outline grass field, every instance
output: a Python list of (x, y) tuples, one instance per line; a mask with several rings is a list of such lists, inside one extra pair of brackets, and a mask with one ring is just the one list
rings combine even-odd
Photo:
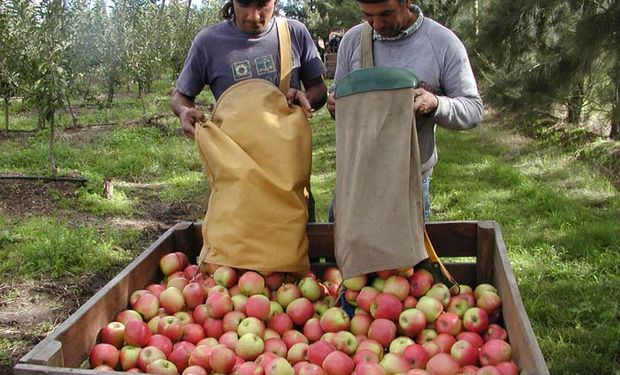
[[(438, 131), (439, 163), (434, 171), (431, 192), (434, 213), (430, 220), (496, 220), (500, 225), (527, 312), (552, 374), (620, 374), (620, 331), (618, 304), (620, 297), (620, 237), (617, 226), (620, 221), (620, 201), (617, 189), (603, 176), (571, 155), (519, 136), (508, 130), (501, 115), (494, 114), (474, 131), (460, 132)], [(21, 293), (20, 284), (59, 283), (67, 285), (83, 282), (85, 275), (97, 275), (107, 281), (175, 220), (201, 220), (209, 191), (194, 144), (179, 134), (177, 120), (169, 115), (149, 124), (139, 123), (140, 107), (129, 95), (110, 108), (85, 107), (80, 115), (81, 124), (118, 123), (114, 125), (67, 130), (60, 136), (57, 148), (57, 163), (62, 174), (80, 174), (89, 180), (85, 186), (69, 193), (59, 188), (47, 188), (45, 204), (31, 206), (36, 199), (25, 191), (16, 198), (8, 189), (2, 189), (0, 199), (0, 314), (0, 369), (10, 369), (18, 357), (78, 306), (72, 306), (44, 321), (18, 329), (3, 322), (2, 314)], [(324, 108), (313, 117), (313, 161), (312, 186), (317, 204), (317, 219), (325, 222), (335, 180), (334, 125)], [(47, 175), (47, 131), (35, 135), (0, 140), (0, 174)], [(167, 114), (167, 84), (161, 84), (160, 92), (148, 98), (148, 115)], [(31, 110), (15, 104), (12, 114), (18, 129), (32, 129), (36, 121)], [(101, 187), (106, 178), (114, 182), (114, 192), (111, 199), (102, 198)], [(97, 290), (85, 289), (76, 302), (82, 301)], [(63, 113), (60, 124), (70, 124), (70, 117)], [(64, 297), (64, 303), (76, 303), (74, 299)]]

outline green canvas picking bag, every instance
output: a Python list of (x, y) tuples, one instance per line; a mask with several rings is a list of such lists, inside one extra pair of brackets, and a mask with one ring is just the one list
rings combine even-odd
[(202, 229), (203, 245), (198, 261), (261, 271), (304, 272), (309, 269), (308, 246), (306, 231), (308, 216), (306, 198), (303, 191), (309, 183), (311, 167), (311, 125), (299, 106), (289, 106), (285, 94), (289, 88), (292, 59), (288, 28), (284, 20), (277, 18), (280, 43), (281, 69), (281, 82), (279, 88), (264, 80), (250, 79), (237, 83), (224, 92), (217, 102), (211, 118), (201, 126), (197, 126), (195, 137), (204, 168), (212, 189)]

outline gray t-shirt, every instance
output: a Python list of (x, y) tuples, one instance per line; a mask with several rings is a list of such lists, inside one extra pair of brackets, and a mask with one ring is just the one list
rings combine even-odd
[[(437, 155), (435, 147), (435, 124), (450, 129), (469, 129), (475, 127), (483, 119), (483, 105), (464, 45), (453, 32), (431, 19), (423, 17), (420, 12), (420, 25), (414, 32), (403, 38), (392, 40), (373, 40), (373, 47), (374, 66), (402, 68), (413, 72), (419, 79), (430, 85), (437, 96), (439, 105), (434, 113), (416, 118), (423, 174), (428, 175), (437, 161)], [(361, 68), (360, 53), (360, 38), (364, 23), (347, 30), (339, 46), (333, 90), (339, 81), (350, 72)]]
[[(233, 20), (224, 21), (215, 25), (203, 28), (196, 36), (186, 59), (184, 67), (176, 82), (176, 87), (179, 92), (190, 97), (196, 97), (208, 84), (216, 100), (224, 91), (237, 82), (252, 78), (260, 78), (279, 85), (280, 64), (278, 34), (274, 17), (265, 31), (258, 35), (250, 35), (239, 30)], [(293, 55), (293, 71), (291, 75), (291, 87), (300, 88), (300, 80), (305, 83), (324, 74), (325, 68), (321, 60), (316, 47), (306, 27), (299, 21), (288, 19)]]

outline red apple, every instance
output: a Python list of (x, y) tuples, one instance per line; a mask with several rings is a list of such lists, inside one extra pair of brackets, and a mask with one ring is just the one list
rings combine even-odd
[(279, 357), (285, 357), (288, 351), (288, 347), (286, 343), (282, 339), (278, 338), (271, 338), (264, 341), (264, 352), (269, 352), (274, 354)]
[(182, 289), (182, 294), (185, 300), (185, 304), (189, 309), (193, 309), (197, 306), (205, 302), (206, 298), (206, 293), (202, 285), (198, 283), (194, 282), (190, 282)]
[(290, 316), (293, 323), (300, 327), (304, 325), (306, 321), (310, 319), (314, 314), (314, 307), (311, 301), (304, 297), (300, 297), (292, 301), (287, 305), (286, 309), (286, 313)]
[(183, 331), (182, 340), (190, 342), (194, 344), (198, 343), (201, 340), (205, 338), (205, 334), (204, 329), (202, 325), (197, 323), (188, 323), (183, 326)]
[(496, 294), (498, 293), (496, 288), (492, 285), (490, 284), (484, 283), (476, 286), (473, 293), (475, 300), (476, 300), (483, 294), (487, 292), (491, 292)]
[(356, 350), (360, 351), (365, 350), (369, 350), (373, 352), (377, 355), (378, 359), (381, 359), (384, 353), (384, 348), (382, 344), (376, 340), (368, 338), (364, 339), (363, 339), (359, 342), (358, 349)]
[(370, 312), (374, 319), (388, 319), (397, 322), (402, 311), (402, 304), (398, 298), (393, 295), (386, 293), (381, 293), (376, 296), (374, 303), (371, 305)]
[(320, 319), (316, 317), (312, 317), (305, 323), (303, 327), (302, 332), (308, 339), (309, 342), (314, 342), (319, 340), (324, 333), (323, 329), (321, 327), (320, 323)]
[(443, 310), (443, 305), (436, 299), (432, 297), (426, 296), (422, 296), (418, 301), (416, 308), (417, 309), (423, 312), (425, 316), (428, 323), (433, 323), (439, 316)]
[(105, 343), (100, 343), (93, 346), (89, 353), (89, 361), (91, 368), (94, 368), (102, 365), (106, 365), (112, 368), (116, 367), (119, 362), (119, 357), (120, 353), (118, 348), (113, 345)]
[(231, 300), (233, 303), (233, 310), (243, 312), (245, 315), (248, 297), (242, 294), (237, 294), (239, 295), (231, 296)]
[(260, 337), (253, 333), (248, 333), (240, 337), (234, 350), (237, 355), (246, 361), (253, 361), (263, 352), (264, 348), (264, 342)]
[(299, 281), (298, 285), (299, 291), (300, 289), (301, 296), (306, 298), (312, 302), (319, 300), (323, 293), (322, 292), (321, 287), (317, 279), (310, 276), (306, 276)]
[(401, 356), (397, 354), (391, 353), (386, 353), (379, 363), (385, 369), (388, 374), (403, 374), (410, 369), (409, 363)]
[(223, 323), (223, 319), (217, 319), (209, 317), (203, 323), (203, 328), (205, 332), (205, 335), (208, 339), (209, 337), (217, 339), (224, 333)]
[(301, 365), (296, 375), (324, 375), (324, 373), (323, 368), (318, 365), (311, 363), (304, 363), (300, 362)]
[(410, 308), (412, 309), (407, 309), (401, 312), (398, 321), (398, 327), (400, 332), (410, 337), (414, 337), (420, 333), (424, 329), (426, 325), (426, 316), (422, 311), (415, 308)]
[(482, 336), (484, 341), (486, 342), (492, 339), (498, 339), (506, 341), (508, 340), (507, 333), (507, 332), (504, 328), (497, 324), (490, 324), (489, 326), (484, 332)]
[(264, 321), (267, 321), (268, 319), (271, 307), (270, 300), (265, 296), (261, 294), (254, 294), (249, 297), (246, 304), (246, 310), (245, 312), (248, 317), (252, 316)]
[(283, 283), (277, 290), (276, 297), (277, 295), (277, 301), (282, 307), (286, 309), (289, 303), (293, 302), (292, 301), (301, 297), (301, 292), (298, 286), (292, 283)]
[(265, 280), (263, 276), (256, 272), (252, 271), (246, 271), (239, 277), (238, 284), (240, 291), (243, 295), (250, 296), (256, 295), (261, 293), (265, 286)]
[(384, 284), (383, 293), (391, 294), (398, 298), (400, 301), (404, 301), (404, 300), (410, 293), (410, 284), (408, 279), (402, 276), (396, 275), (392, 275), (386, 279)]
[(247, 333), (253, 333), (262, 338), (264, 334), (266, 328), (265, 323), (261, 320), (255, 317), (247, 317), (241, 321), (237, 329), (237, 332), (240, 338)]
[(233, 304), (230, 295), (223, 293), (210, 293), (205, 302), (210, 317), (215, 318), (221, 318), (228, 312), (233, 310)]
[(376, 297), (380, 292), (380, 291), (371, 286), (365, 286), (359, 292), (356, 299), (357, 305), (370, 314), (370, 309)]
[(158, 359), (148, 364), (146, 370), (147, 373), (155, 374), (168, 375), (178, 375), (179, 373), (176, 367), (172, 362), (165, 359)]
[(350, 375), (353, 371), (355, 367), (355, 364), (352, 358), (347, 355), (346, 354), (336, 350), (328, 354), (325, 358), (322, 364), (322, 367), (326, 375)]
[(448, 288), (445, 284), (441, 283), (436, 283), (429, 289), (425, 295), (436, 299), (441, 302), (444, 309), (448, 307), (451, 296), (450, 292)]
[(320, 340), (309, 345), (307, 353), (307, 357), (309, 362), (319, 365), (322, 365), (323, 361), (328, 354), (336, 350), (335, 346), (331, 342)]
[(120, 348), (119, 358), (120, 366), (123, 371), (138, 367), (137, 363), (139, 354), (142, 349), (141, 347), (127, 345)]
[(211, 352), (208, 359), (210, 368), (211, 368), (216, 372), (224, 374), (230, 373), (234, 366), (236, 362), (236, 356), (234, 352), (228, 348), (223, 345), (218, 344), (211, 348)]
[(500, 371), (496, 367), (491, 365), (481, 367), (477, 372), (476, 375), (502, 375)]
[(158, 348), (167, 356), (172, 352), (173, 346), (173, 342), (167, 337), (163, 335), (159, 334), (153, 334), (149, 339), (146, 346), (153, 346)]
[(482, 333), (487, 329), (489, 324), (489, 320), (488, 315), (485, 310), (477, 307), (473, 307), (465, 311), (463, 318), (463, 326), (465, 330), (478, 333)]
[(447, 353), (439, 353), (432, 357), (431, 357), (427, 364), (426, 369), (431, 375), (455, 375), (459, 374), (460, 367), (456, 361)]
[(493, 339), (486, 342), (480, 349), (479, 359), (482, 366), (492, 365), (493, 366), (498, 364), (502, 362), (506, 362), (511, 360), (512, 352), (511, 346), (505, 341), (496, 339)]
[(285, 273), (278, 272), (274, 272), (269, 275), (264, 277), (265, 281), (265, 284), (270, 290), (275, 291), (281, 286), (285, 279)]
[(468, 331), (464, 331), (459, 333), (456, 337), (457, 340), (465, 340), (469, 341), (472, 345), (478, 349), (484, 344), (484, 340), (483, 339), (478, 333)]
[(414, 297), (418, 298), (426, 294), (431, 287), (434, 281), (432, 274), (427, 271), (422, 269), (416, 271), (409, 277), (410, 287), (410, 294)]
[(372, 322), (372, 317), (366, 314), (355, 314), (350, 320), (350, 325), (349, 330), (355, 335), (367, 335), (369, 329)]
[(119, 349), (123, 346), (124, 342), (124, 331), (125, 327), (123, 323), (113, 321), (113, 322), (108, 323), (105, 327), (101, 329), (100, 335), (100, 339), (101, 343), (105, 343), (113, 345)]
[(461, 367), (469, 365), (476, 365), (478, 362), (478, 349), (473, 344), (466, 340), (460, 340), (455, 342), (450, 349), (450, 353), (451, 355)]
[(188, 366), (188, 361), (192, 352), (194, 348), (179, 347), (175, 348), (173, 347), (172, 351), (167, 357), (168, 360), (175, 364), (175, 365), (179, 371), (184, 371)]
[(361, 362), (357, 364), (353, 373), (355, 375), (387, 375), (386, 371), (379, 363), (367, 362)]
[(148, 326), (145, 322), (137, 320), (131, 320), (125, 325), (124, 335), (125, 341), (127, 345), (130, 345), (144, 347), (147, 343), (152, 334)]
[(411, 308), (415, 308), (417, 304), (417, 299), (414, 297), (410, 295), (406, 297), (405, 298), (402, 302), (403, 306), (403, 310), (409, 309)]
[(234, 331), (226, 331), (218, 338), (218, 343), (223, 345), (234, 351), (238, 342), (239, 338), (238, 334)]
[(160, 319), (157, 328), (157, 333), (165, 336), (169, 338), (172, 342), (176, 342), (182, 339), (183, 333), (183, 325), (181, 321), (177, 317), (171, 316), (167, 316)]
[(291, 346), (287, 352), (286, 359), (293, 365), (298, 364), (296, 363), (307, 361), (307, 353), (309, 345), (303, 342), (298, 342)]
[(322, 280), (327, 281), (329, 281), (336, 284), (341, 284), (342, 282), (342, 277), (340, 272), (338, 268), (334, 267), (329, 267), (324, 270)]
[(422, 345), (429, 355), (430, 359), (431, 358), (440, 353), (443, 353), (442, 349), (438, 343), (434, 341), (427, 341), (420, 345)]
[(481, 308), (490, 314), (497, 310), (501, 307), (501, 299), (498, 294), (489, 291), (481, 294), (476, 300), (476, 306)]
[(336, 347), (336, 349), (350, 356), (354, 354), (357, 348), (358, 343), (356, 337), (349, 331), (340, 331), (335, 334), (332, 340), (332, 344)]
[(440, 333), (432, 340), (435, 341), (440, 347), (441, 351), (445, 353), (449, 353), (451, 347), (456, 341), (455, 337), (449, 334), (445, 333)]
[(141, 372), (147, 372), (147, 368), (149, 364), (153, 363), (156, 359), (166, 359), (166, 355), (159, 348), (152, 346), (146, 346), (141, 350), (139, 354), (137, 363), (138, 367), (143, 371)]
[(160, 258), (159, 265), (160, 269), (164, 275), (169, 275), (175, 272), (181, 271), (188, 265), (189, 261), (187, 257), (184, 253), (180, 252), (175, 252), (164, 255)]
[(344, 330), (348, 330), (350, 326), (350, 318), (346, 312), (342, 308), (338, 307), (330, 307), (320, 318), (320, 325), (324, 332), (336, 332)]
[(238, 278), (236, 270), (234, 268), (226, 266), (221, 266), (214, 272), (213, 277), (217, 285), (222, 286), (226, 288), (230, 288), (236, 284)]
[(508, 362), (503, 362), (499, 363), (495, 366), (499, 371), (502, 375), (517, 375), (519, 374), (519, 370), (517, 365), (512, 361), (506, 361)]
[(174, 287), (169, 287), (160, 294), (159, 299), (160, 304), (165, 310), (169, 314), (173, 314), (181, 310), (185, 305), (185, 301), (182, 292), (178, 289)]
[(416, 343), (410, 337), (404, 336), (399, 336), (392, 340), (389, 346), (388, 350), (389, 352), (394, 354), (401, 355), (404, 351), (405, 348), (410, 345)]
[(452, 296), (448, 305), (445, 311), (454, 313), (461, 318), (462, 318), (466, 310), (474, 306), (474, 302), (473, 297), (467, 294), (462, 293), (455, 296)]
[(367, 281), (367, 276), (366, 274), (362, 274), (345, 280), (342, 282), (344, 286), (347, 290), (359, 291), (366, 285)]
[[(195, 365), (194, 366), (190, 366), (186, 368), (183, 370), (182, 375), (208, 375), (207, 371), (203, 368), (199, 366)], [(256, 374), (259, 375), (261, 374)]]
[(354, 356), (353, 355), (353, 359), (356, 365), (360, 363), (361, 362), (368, 362), (379, 363), (379, 358), (376, 353), (370, 350), (366, 349), (362, 350), (357, 350)]
[(430, 358), (429, 354), (423, 346), (419, 344), (414, 343), (406, 347), (403, 352), (402, 357), (410, 364), (410, 368), (419, 369), (425, 369), (426, 365)]
[(455, 336), (461, 331), (462, 327), (462, 322), (458, 315), (454, 313), (450, 312), (444, 312), (442, 315), (441, 313), (434, 323), (435, 329), (438, 333), (446, 333)]
[(183, 290), (185, 286), (189, 284), (189, 278), (184, 272), (180, 271), (167, 276), (165, 280), (166, 286), (166, 288), (175, 288), (181, 291)]
[(121, 310), (116, 316), (114, 320), (121, 323), (126, 326), (127, 322), (131, 320), (138, 320), (143, 321), (142, 315), (136, 311), (131, 309)]
[(266, 365), (265, 370), (265, 375), (292, 375), (294, 372), (292, 365), (284, 358), (275, 358)]
[(242, 320), (247, 317), (243, 312), (234, 310), (225, 314), (222, 320), (223, 322), (223, 327), (224, 331), (234, 331), (236, 332), (238, 327)]
[(281, 314), (276, 314), (270, 317), (267, 323), (267, 327), (272, 329), (277, 332), (281, 336), (285, 332), (291, 329), (293, 329), (294, 325), (293, 321), (289, 315), (284, 313), (279, 313)]
[(309, 342), (307, 338), (299, 331), (294, 329), (287, 331), (282, 335), (282, 339), (286, 344), (288, 349), (296, 343), (304, 343), (308, 344)]
[(368, 332), (368, 338), (373, 339), (379, 342), (384, 348), (388, 348), (390, 343), (395, 337), (397, 329), (396, 325), (392, 320), (380, 318), (376, 319), (372, 322)]
[(211, 356), (211, 352), (214, 346), (213, 347), (205, 345), (197, 345), (191, 353), (188, 359), (188, 366), (199, 366), (209, 371), (211, 368), (209, 362)]

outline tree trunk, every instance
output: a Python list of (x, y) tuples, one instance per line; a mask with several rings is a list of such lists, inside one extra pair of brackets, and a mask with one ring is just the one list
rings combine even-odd
[(581, 81), (574, 90), (568, 100), (567, 104), (567, 115), (566, 120), (569, 124), (573, 125), (577, 125), (581, 122), (582, 113), (584, 102), (584, 95), (583, 86)]
[(57, 176), (57, 169), (55, 157), (55, 114), (52, 110), (48, 116), (48, 120), (50, 124), (50, 136), (48, 154), (48, 158), (50, 169), (52, 176)]
[(108, 78), (108, 82), (107, 103), (111, 105), (114, 98), (115, 90), (116, 73), (117, 75), (116, 63), (112, 62), (112, 65), (110, 69), (110, 73)]
[(139, 83), (138, 85), (139, 97), (141, 102), (142, 108), (142, 115), (145, 122), (146, 122), (146, 106), (144, 98), (144, 88), (142, 83)]
[(189, 18), (189, 16), (191, 8), (192, 0), (188, 0), (186, 12), (184, 24), (186, 29), (188, 28)]
[(620, 140), (620, 83), (616, 82), (616, 91), (614, 101), (612, 105), (611, 124), (611, 129), (609, 137), (613, 140)]
[(5, 131), (8, 137), (9, 131), (9, 108), (10, 104), (8, 96), (5, 96), (4, 99), (4, 115)]
[(74, 110), (71, 105), (71, 104), (68, 94), (66, 97), (67, 104), (72, 120), (72, 125), (73, 127), (77, 127), (78, 125), (78, 119)]

